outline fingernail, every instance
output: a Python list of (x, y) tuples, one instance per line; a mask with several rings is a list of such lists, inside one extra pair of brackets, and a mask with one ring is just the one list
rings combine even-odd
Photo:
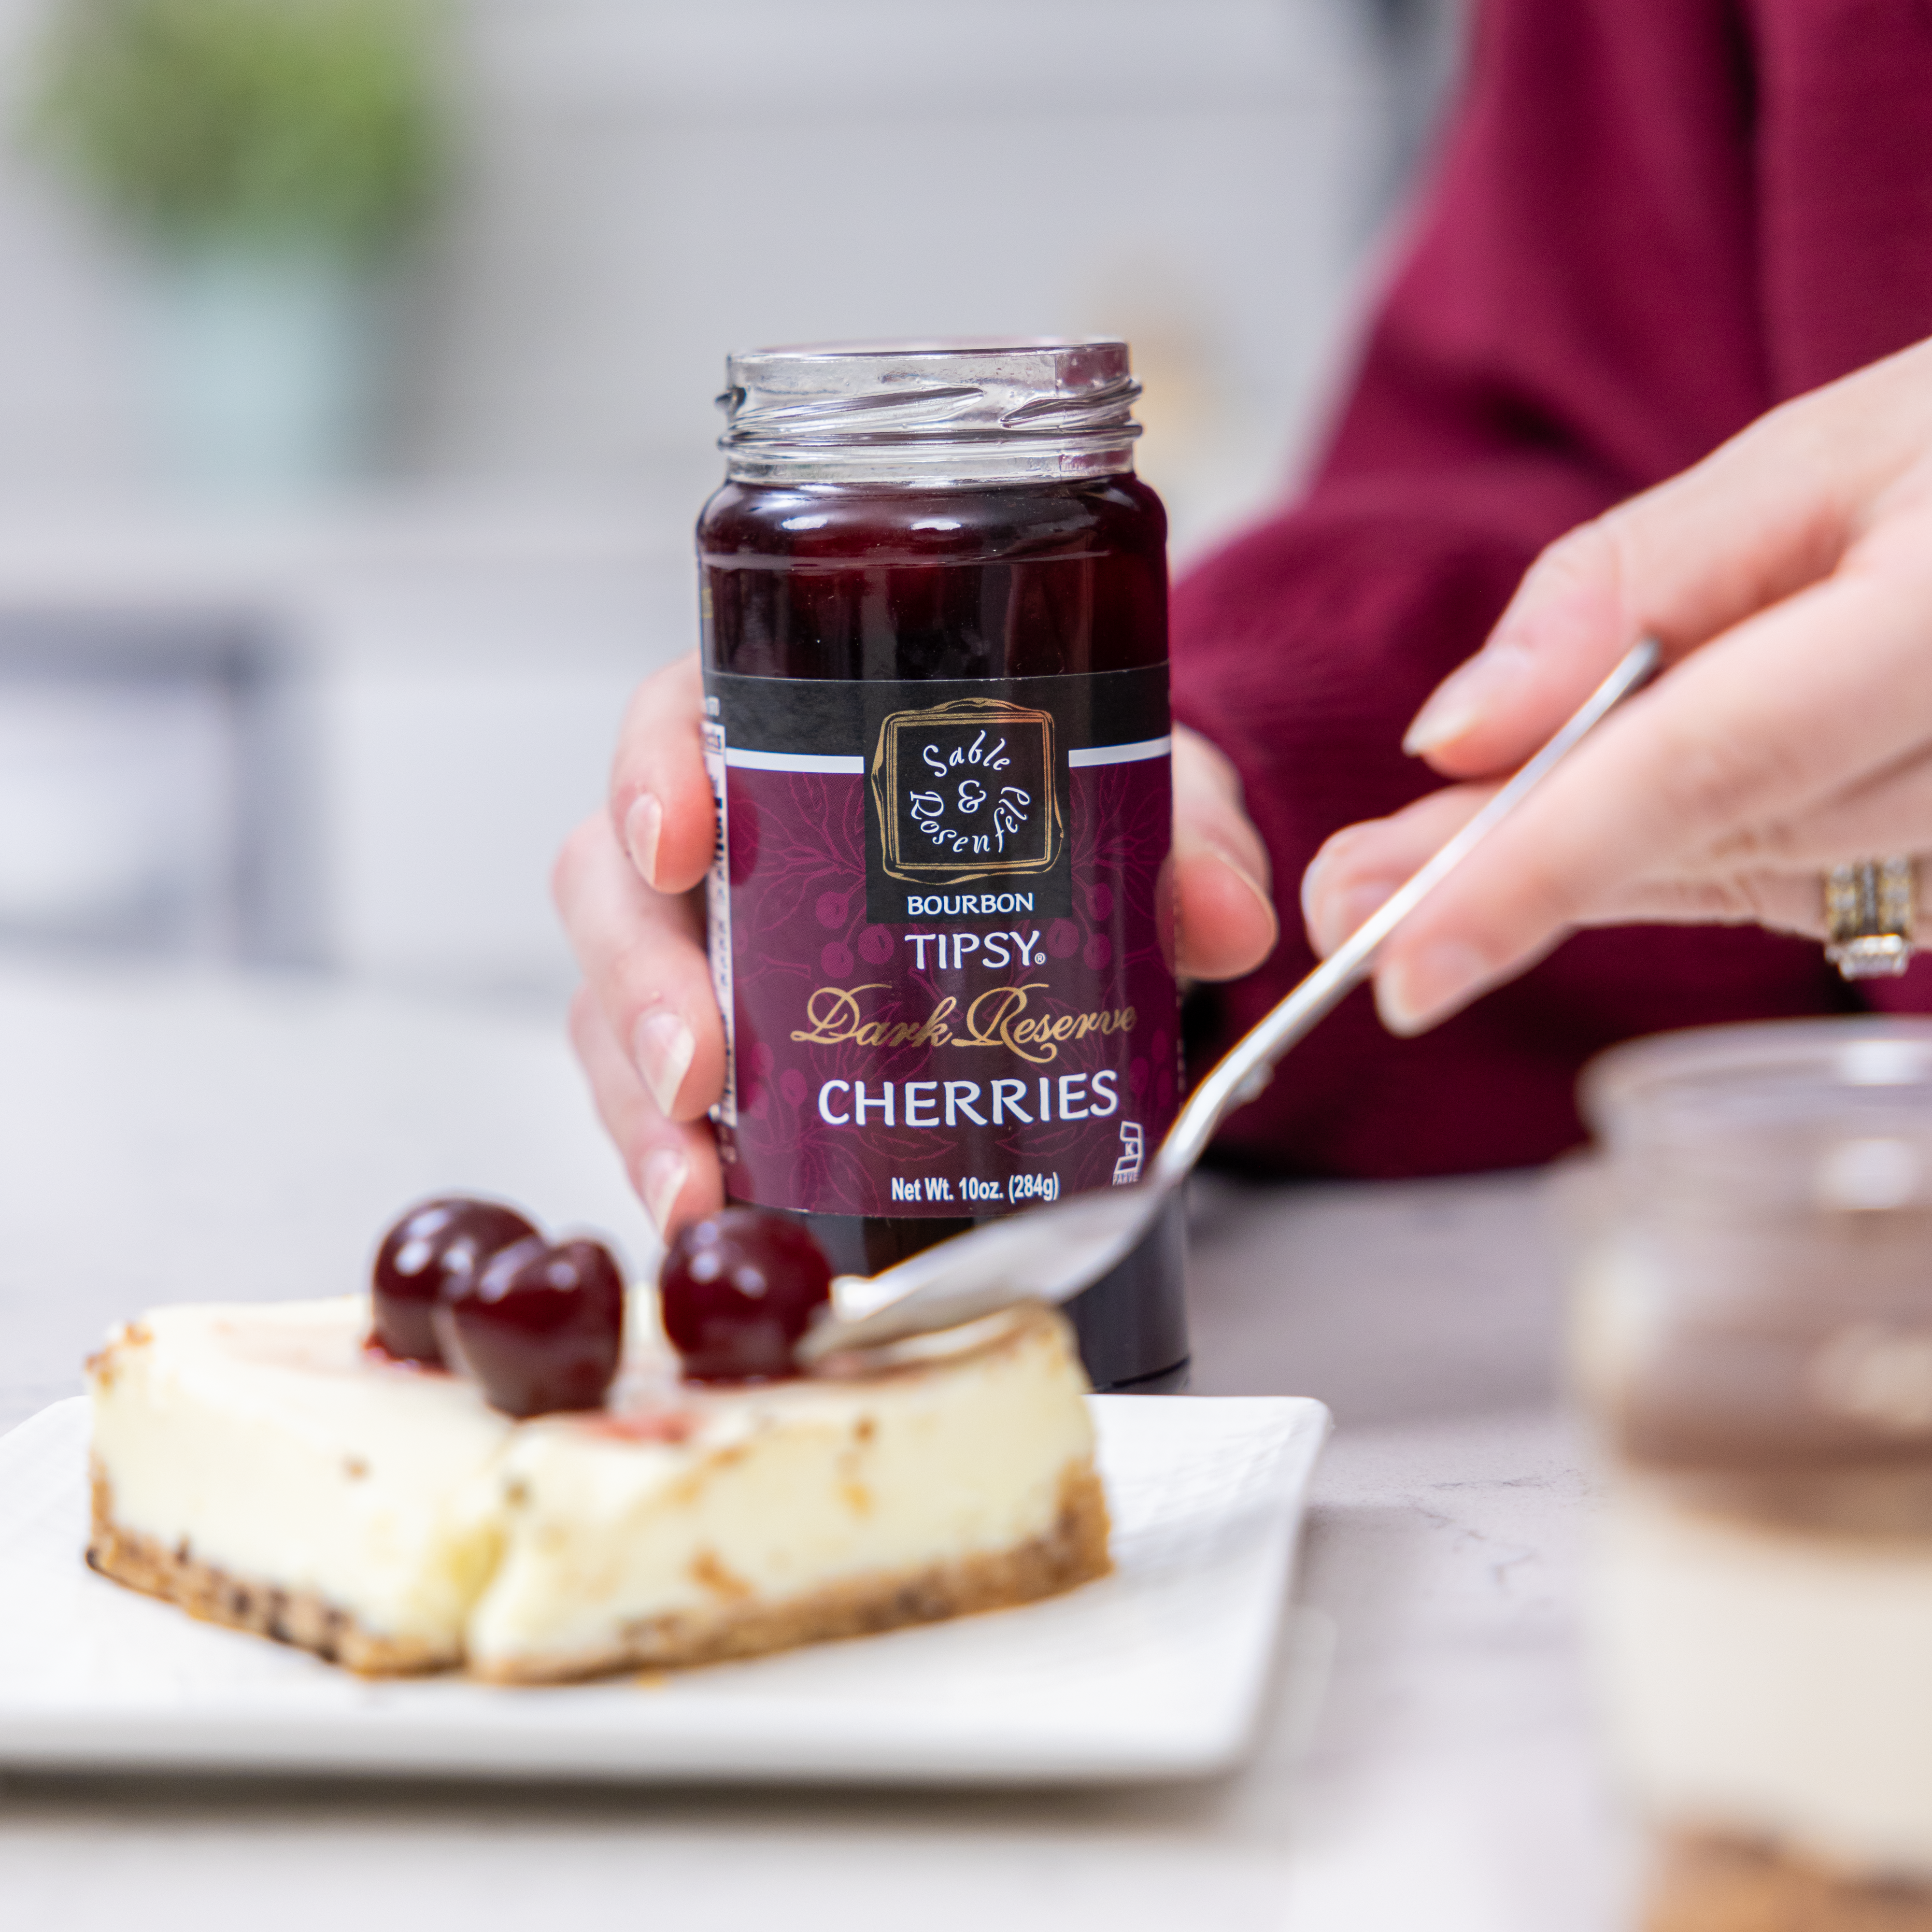
[(1390, 880), (1363, 881), (1334, 898), (1324, 910), (1324, 916), (1312, 924), (1312, 935), (1324, 958), (1349, 937), (1392, 896), (1399, 883)]
[(626, 815), (624, 826), (625, 844), (634, 867), (646, 883), (654, 883), (655, 862), (662, 826), (662, 808), (653, 794), (644, 791), (636, 798)]
[(1498, 644), (1488, 646), (1450, 675), (1428, 699), (1404, 735), (1401, 748), (1409, 756), (1420, 755), (1463, 736), (1485, 718), (1502, 691), (1520, 676), (1529, 662), (1529, 653), (1520, 644)]
[(1273, 902), (1267, 888), (1240, 859), (1218, 844), (1211, 848), (1217, 860), (1247, 888), (1270, 916), (1274, 916)]
[(1464, 1004), (1484, 985), (1490, 970), (1488, 961), (1475, 949), (1460, 942), (1444, 940), (1426, 947), (1414, 956), (1392, 962), (1376, 978), (1375, 1000), (1383, 1023), (1390, 1032), (1405, 1037), (1420, 1033)]
[(1300, 886), (1300, 908), (1304, 925), (1312, 928), (1315, 923), (1315, 906), (1322, 878), (1328, 868), (1330, 860), (1326, 850), (1318, 852), (1304, 871)]
[(670, 1220), (678, 1199), (689, 1176), (689, 1164), (682, 1155), (671, 1150), (662, 1150), (650, 1156), (642, 1165), (640, 1188), (647, 1209), (661, 1236), (668, 1240)]
[(646, 1016), (636, 1027), (633, 1043), (634, 1058), (662, 1114), (670, 1118), (679, 1090), (694, 1055), (695, 1041), (692, 1030), (676, 1012), (660, 1010)]
[(1219, 838), (1192, 829), (1177, 833), (1174, 854), (1177, 862), (1194, 867), (1204, 858), (1210, 856), (1246, 886), (1272, 919), (1276, 914), (1269, 887), (1238, 854)]

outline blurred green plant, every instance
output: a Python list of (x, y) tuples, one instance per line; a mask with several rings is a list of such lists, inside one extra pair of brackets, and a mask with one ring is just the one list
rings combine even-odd
[(373, 256), (398, 240), (425, 210), (441, 173), (445, 128), (438, 81), (438, 14), (433, 0), (63, 0), (53, 19), (29, 129), (36, 145), (71, 172), (115, 214), (164, 245), (320, 248), (346, 256)]

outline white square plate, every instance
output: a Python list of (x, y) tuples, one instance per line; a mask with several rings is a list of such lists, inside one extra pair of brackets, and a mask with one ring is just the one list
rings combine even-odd
[(455, 1678), (368, 1682), (264, 1640), (205, 1624), (94, 1575), (83, 1564), (88, 1411), (83, 1398), (58, 1402), (0, 1440), (0, 1767), (102, 1770), (271, 1768), (286, 1772), (644, 1780), (1087, 1784), (1207, 1777), (1239, 1762), (1256, 1728), (1312, 1468), (1330, 1426), (1327, 1410), (1311, 1399), (1093, 1398), (1114, 1528), (1115, 1574), (1058, 1598), (1014, 1610), (698, 1670), (556, 1688), (496, 1689)]

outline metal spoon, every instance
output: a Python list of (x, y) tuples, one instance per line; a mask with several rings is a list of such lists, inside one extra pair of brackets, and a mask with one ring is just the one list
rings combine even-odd
[(842, 1349), (867, 1347), (958, 1324), (1023, 1300), (1066, 1301), (1121, 1260), (1187, 1178), (1226, 1116), (1265, 1088), (1275, 1063), (1370, 973), (1378, 948), (1430, 892), (1529, 796), (1613, 707), (1653, 674), (1661, 655), (1653, 639), (1635, 646), (1569, 720), (1477, 814), (1354, 934), (1229, 1050), (1186, 1100), (1138, 1185), (1082, 1193), (1052, 1205), (1002, 1218), (936, 1245), (873, 1277), (840, 1276), (832, 1312), (821, 1316), (798, 1346), (800, 1359), (808, 1365)]

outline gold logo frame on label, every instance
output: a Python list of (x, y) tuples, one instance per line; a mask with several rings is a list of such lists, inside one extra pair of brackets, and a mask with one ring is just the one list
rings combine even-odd
[[(1035, 875), (1052, 870), (1059, 858), (1064, 835), (1057, 779), (1055, 722), (1051, 712), (996, 699), (968, 698), (931, 708), (891, 713), (882, 721), (871, 766), (870, 780), (879, 819), (884, 871), (888, 876), (908, 883), (962, 883), (983, 878)], [(908, 730), (976, 724), (992, 724), (1010, 731), (1022, 728), (1037, 728), (1041, 734), (1046, 815), (1044, 856), (1024, 860), (923, 860), (907, 856), (902, 850), (895, 801), (899, 795), (900, 745)]]

